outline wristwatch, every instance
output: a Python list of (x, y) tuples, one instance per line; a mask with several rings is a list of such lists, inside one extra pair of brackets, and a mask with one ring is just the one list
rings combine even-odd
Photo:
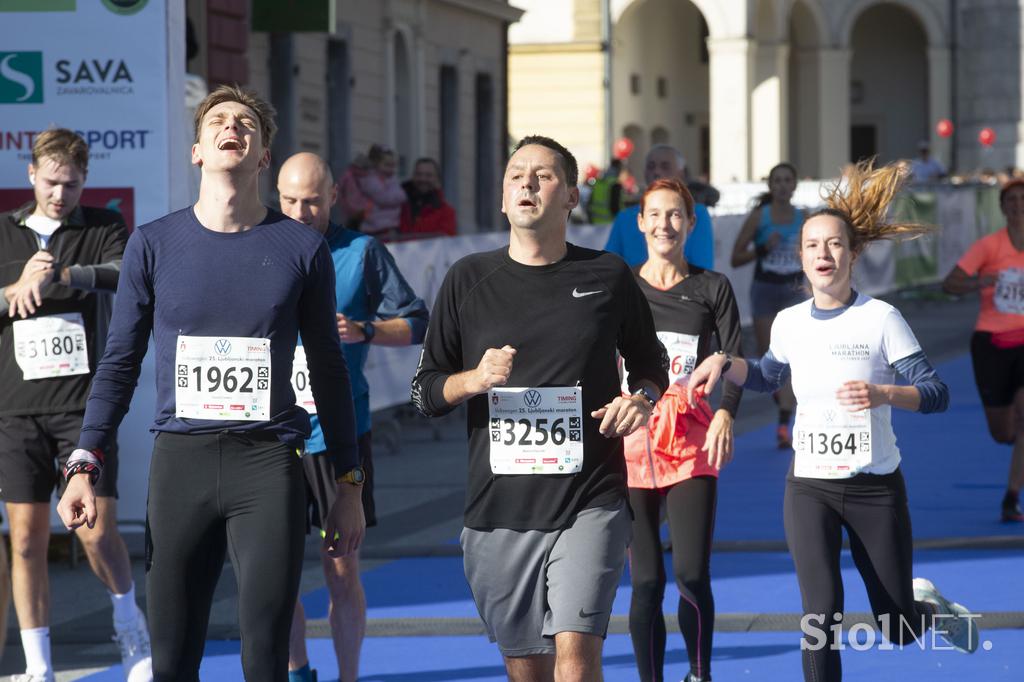
[(638, 396), (644, 399), (647, 403), (650, 408), (653, 409), (657, 402), (657, 399), (653, 397), (646, 387), (640, 387), (630, 395), (634, 396)]
[(336, 478), (336, 483), (346, 483), (358, 486), (362, 486), (364, 483), (366, 478), (364, 470), (361, 466), (357, 466), (344, 474)]
[(722, 367), (721, 372), (723, 375), (728, 372), (732, 365), (734, 357), (722, 350), (718, 350), (715, 354), (716, 356), (720, 355), (725, 357), (725, 363)]
[(364, 335), (364, 342), (368, 344), (372, 342), (376, 332), (374, 324), (370, 321), (364, 321), (362, 327)]

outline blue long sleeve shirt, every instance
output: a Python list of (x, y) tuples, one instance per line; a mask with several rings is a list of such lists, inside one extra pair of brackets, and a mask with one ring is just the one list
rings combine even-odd
[[(423, 300), (416, 295), (401, 273), (387, 248), (375, 238), (331, 223), (325, 236), (330, 249), (335, 271), (337, 311), (356, 321), (400, 318), (409, 325), (413, 344), (422, 343), (429, 317), (429, 312)], [(369, 386), (364, 371), (370, 344), (364, 343), (341, 344), (350, 375), (356, 418), (357, 434), (362, 435), (371, 429), (369, 401)], [(327, 449), (318, 415), (311, 415), (312, 434), (306, 443), (306, 450), (311, 453), (319, 453)]]
[[(311, 433), (308, 414), (296, 404), (290, 381), (295, 344), (300, 331), (304, 339), (313, 392), (336, 473), (341, 474), (358, 465), (354, 411), (348, 371), (340, 346), (335, 317), (335, 273), (328, 244), (318, 232), (271, 209), (261, 223), (242, 233), (220, 233), (201, 226), (191, 206), (134, 230), (125, 250), (106, 349), (96, 371), (87, 404), (80, 440), (83, 449), (102, 448), (112, 437), (128, 409), (152, 332), (155, 342), (157, 403), (152, 431), (200, 434), (227, 431), (268, 431), (297, 449)], [(270, 418), (266, 421), (235, 421), (177, 418), (175, 392), (175, 358), (178, 336), (252, 337), (270, 339)]]
[[(632, 268), (646, 261), (648, 257), (646, 242), (636, 223), (639, 212), (639, 204), (622, 209), (616, 216), (604, 250), (619, 255)], [(684, 246), (684, 257), (687, 263), (709, 270), (714, 270), (714, 240), (711, 217), (707, 207), (702, 204), (695, 204), (695, 225)]]

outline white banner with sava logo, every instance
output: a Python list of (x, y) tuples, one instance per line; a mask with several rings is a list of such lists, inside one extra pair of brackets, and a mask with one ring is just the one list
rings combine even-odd
[(82, 204), (103, 206), (121, 211), (130, 227), (158, 218), (181, 205), (179, 187), (184, 163), (169, 152), (184, 149), (188, 142), (179, 123), (184, 109), (183, 3), (160, 0), (0, 0), (0, 210), (8, 209), (32, 199), (27, 170), (35, 137), (46, 128), (63, 127), (77, 131), (90, 146), (89, 171)]

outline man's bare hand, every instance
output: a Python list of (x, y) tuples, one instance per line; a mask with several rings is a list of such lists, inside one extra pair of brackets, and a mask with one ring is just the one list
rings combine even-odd
[(84, 525), (93, 528), (96, 522), (97, 516), (96, 501), (93, 487), (88, 474), (81, 473), (71, 477), (57, 507), (58, 515), (68, 530), (74, 530)]
[(354, 321), (340, 313), (336, 313), (337, 327), (340, 339), (344, 343), (361, 343), (365, 341), (365, 334), (361, 323)]
[(638, 396), (623, 397), (619, 396), (601, 408), (590, 413), (592, 417), (601, 420), (599, 431), (603, 436), (610, 438), (626, 436), (646, 425), (652, 413), (652, 409), (646, 400)]
[(492, 388), (506, 385), (512, 370), (513, 360), (517, 351), (508, 344), (499, 349), (491, 348), (486, 350), (475, 370), (467, 377), (468, 381), (467, 388), (475, 394), (485, 393)]
[(6, 287), (5, 292), (9, 308), (8, 313), (11, 318), (18, 316), (25, 318), (35, 313), (38, 307), (42, 305), (42, 289), (54, 280), (54, 269), (56, 263), (53, 257), (49, 252), (41, 250), (35, 253), (26, 263), (17, 282)]
[(365, 534), (366, 523), (362, 503), (362, 487), (348, 483), (339, 483), (338, 494), (325, 522), (324, 535), (324, 548), (329, 556), (336, 558), (347, 555), (358, 550)]

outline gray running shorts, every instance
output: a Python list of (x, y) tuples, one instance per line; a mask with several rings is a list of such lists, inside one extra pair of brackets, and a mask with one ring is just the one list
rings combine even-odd
[(554, 531), (519, 531), (507, 529), (479, 530), (465, 528), (461, 535), (465, 573), (477, 607), (492, 642), (497, 642), (503, 655), (509, 658), (555, 653), (554, 634), (561, 632), (580, 632), (605, 637), (616, 591), (623, 571), (627, 547), (631, 539), (632, 527), (631, 513), (624, 500), (613, 506), (587, 509), (579, 513), (568, 527)]

